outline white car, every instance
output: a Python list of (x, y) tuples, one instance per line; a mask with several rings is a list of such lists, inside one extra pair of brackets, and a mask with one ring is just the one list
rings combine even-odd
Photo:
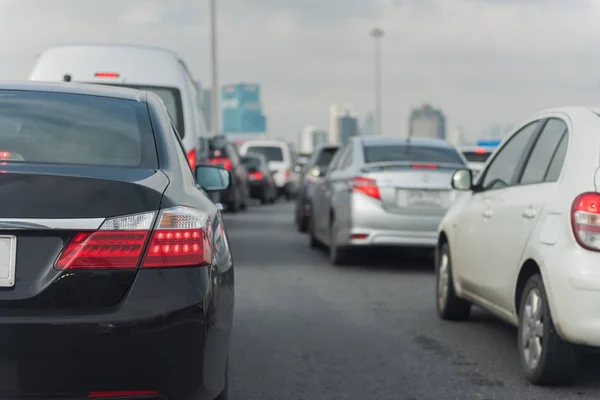
[(600, 347), (600, 109), (574, 107), (549, 110), (538, 114), (524, 122), (505, 139), (473, 183), (471, 170), (461, 169), (453, 173), (452, 184), (455, 189), (464, 191), (452, 206), (440, 224), (436, 256), (437, 291), (436, 300), (439, 317), (448, 320), (467, 320), (473, 303), (518, 327), (518, 350), (526, 376), (534, 384), (567, 384), (575, 378), (580, 350), (584, 346)]
[(473, 171), (475, 177), (483, 168), (487, 160), (491, 155), (495, 149), (493, 147), (473, 146), (465, 146), (458, 149), (466, 159), (468, 163), (468, 167)]
[(57, 82), (63, 81), (128, 87), (152, 92), (158, 95), (165, 105), (173, 122), (173, 126), (181, 138), (189, 162), (193, 170), (197, 164), (208, 164), (208, 133), (200, 106), (201, 97), (198, 88), (185, 63), (177, 54), (165, 49), (145, 46), (121, 44), (76, 44), (51, 47), (43, 52), (36, 63), (30, 76), (30, 80)]
[(263, 154), (267, 160), (270, 169), (272, 173), (278, 190), (278, 194), (289, 199), (293, 198), (297, 189), (292, 178), (294, 164), (296, 156), (293, 148), (288, 142), (277, 140), (265, 140), (258, 139), (254, 140), (246, 140), (240, 147), (240, 152), (243, 156), (249, 153)]

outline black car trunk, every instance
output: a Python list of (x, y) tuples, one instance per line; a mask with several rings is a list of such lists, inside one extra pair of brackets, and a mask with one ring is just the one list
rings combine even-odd
[(131, 168), (16, 164), (0, 165), (0, 282), (4, 276), (11, 261), (9, 257), (11, 243), (16, 244), (14, 264), (14, 284), (4, 283), (0, 288), (0, 315), (24, 310), (39, 311), (71, 312), (78, 310), (100, 309), (115, 306), (127, 292), (135, 278), (136, 270), (70, 270), (60, 271), (54, 268), (54, 264), (62, 249), (77, 233), (96, 229), (104, 218), (159, 210), (162, 195), (168, 184), (167, 176), (154, 170)]

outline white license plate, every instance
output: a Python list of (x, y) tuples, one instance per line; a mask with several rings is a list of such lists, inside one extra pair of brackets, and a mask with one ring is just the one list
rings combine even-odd
[(407, 199), (407, 205), (410, 207), (417, 207), (438, 208), (442, 208), (442, 199), (439, 191), (425, 191), (427, 190), (420, 191), (409, 191)]
[(17, 244), (17, 240), (16, 236), (10, 236), (4, 235), (0, 237), (0, 287), (13, 287), (15, 282), (16, 252)]

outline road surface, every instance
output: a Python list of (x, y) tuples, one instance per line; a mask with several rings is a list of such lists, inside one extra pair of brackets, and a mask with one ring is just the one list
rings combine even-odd
[(231, 398), (235, 400), (326, 400), (465, 400), (469, 399), (492, 400), (559, 400), (600, 398), (600, 372), (598, 355), (587, 357), (580, 382), (570, 388), (540, 388), (529, 385), (523, 377), (516, 350), (516, 330), (484, 312), (476, 309), (469, 323), (452, 323), (440, 321), (435, 314), (433, 265), (429, 257), (408, 257), (401, 252), (368, 255), (355, 267), (335, 267), (330, 264), (324, 251), (310, 250), (307, 235), (296, 232), (293, 222), (293, 204), (281, 203), (270, 206), (252, 207), (246, 212), (224, 215), (236, 262), (236, 310), (231, 359)]

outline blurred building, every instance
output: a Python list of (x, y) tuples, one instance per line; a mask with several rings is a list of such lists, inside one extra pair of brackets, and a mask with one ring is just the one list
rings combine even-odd
[(503, 139), (513, 128), (513, 126), (509, 124), (494, 124), (489, 126), (482, 130), (480, 137), (480, 139)]
[(329, 135), (327, 131), (319, 129), (313, 126), (307, 126), (301, 130), (299, 136), (298, 147), (299, 153), (304, 154), (308, 154), (313, 152), (318, 147), (329, 143)]
[(447, 139), (450, 143), (456, 147), (463, 146), (468, 144), (468, 141), (462, 128), (463, 127), (455, 127), (455, 128), (451, 130), (449, 134)]
[(446, 139), (446, 119), (441, 110), (433, 108), (430, 104), (426, 104), (421, 107), (413, 109), (410, 114), (409, 121), (409, 135), (414, 137), (435, 138)]
[(256, 84), (242, 83), (236, 83), (223, 86), (221, 90), (222, 126), (223, 133), (265, 133), (267, 130), (267, 120), (263, 113), (261, 99), (260, 85)]
[(330, 121), (329, 142), (333, 144), (343, 144), (348, 138), (358, 135), (358, 121), (356, 112), (353, 109), (351, 105), (337, 105), (335, 104), (330, 106)]
[(375, 119), (373, 113), (371, 112), (365, 116), (363, 123), (362, 128), (361, 134), (364, 136), (370, 136), (375, 134)]

